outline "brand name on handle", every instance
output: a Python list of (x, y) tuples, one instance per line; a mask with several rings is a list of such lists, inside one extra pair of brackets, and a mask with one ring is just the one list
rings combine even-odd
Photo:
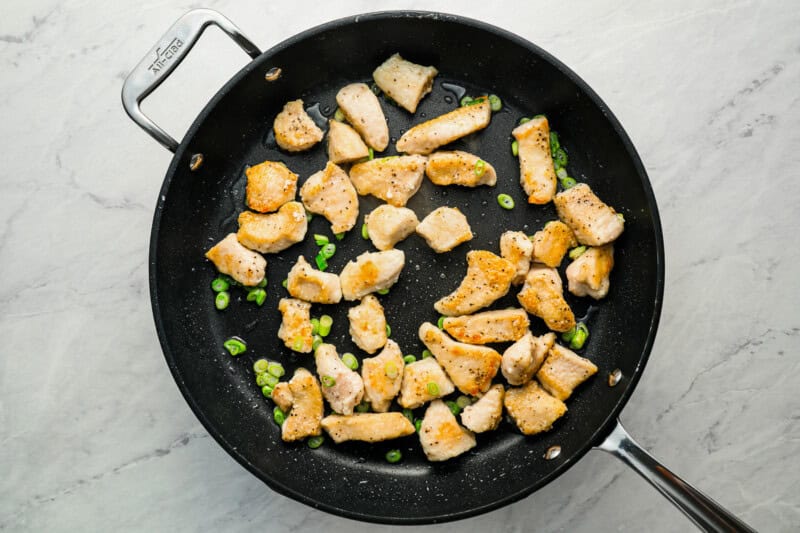
[(161, 72), (166, 65), (170, 62), (184, 44), (184, 42), (177, 38), (175, 38), (165, 47), (160, 47), (155, 50), (155, 59), (148, 68), (154, 75), (156, 75)]

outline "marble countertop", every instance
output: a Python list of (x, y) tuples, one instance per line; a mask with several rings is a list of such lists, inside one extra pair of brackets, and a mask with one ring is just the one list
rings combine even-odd
[[(362, 524), (318, 512), (272, 492), (232, 460), (204, 430), (181, 397), (165, 365), (155, 333), (148, 296), (147, 251), (151, 219), (159, 187), (171, 156), (128, 120), (118, 97), (124, 76), (175, 19), (196, 4), (169, 1), (123, 2), (37, 0), (6, 5), (0, 21), (0, 155), (0, 268), (2, 272), (0, 330), (0, 531), (149, 531), (244, 530), (358, 532), (401, 529)], [(800, 526), (800, 404), (799, 383), (800, 301), (800, 91), (800, 11), (793, 1), (533, 2), (527, 7), (475, 1), (303, 2), (206, 1), (233, 20), (263, 49), (301, 30), (346, 14), (393, 8), (440, 10), (482, 19), (529, 38), (568, 64), (600, 94), (625, 126), (647, 167), (661, 210), (667, 257), (665, 301), (660, 329), (648, 367), (622, 418), (629, 431), (656, 456), (760, 531), (790, 531)], [(593, 451), (563, 476), (525, 500), (467, 521), (430, 527), (428, 531), (672, 531), (689, 529), (690, 523), (634, 473), (606, 454)], [(222, 34), (210, 32), (176, 74), (147, 104), (146, 111), (170, 132), (182, 132), (214, 90), (247, 60)]]

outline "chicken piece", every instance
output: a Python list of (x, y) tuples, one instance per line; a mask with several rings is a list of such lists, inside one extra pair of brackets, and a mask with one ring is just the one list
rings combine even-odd
[(517, 296), (518, 301), (527, 312), (543, 319), (548, 328), (554, 331), (565, 332), (574, 327), (576, 323), (573, 312), (564, 298), (562, 282), (558, 272), (554, 269), (549, 267), (534, 265), (530, 269), (522, 289)]
[(610, 285), (610, 273), (614, 265), (613, 244), (608, 244), (601, 247), (591, 247), (582, 254), (566, 268), (566, 274), (568, 281), (568, 291), (577, 296), (584, 296), (588, 295), (597, 300), (603, 298), (607, 295)]
[(355, 406), (361, 402), (364, 394), (364, 385), (360, 375), (345, 365), (340, 358), (335, 347), (330, 344), (322, 343), (314, 353), (317, 370), (322, 386), (322, 393), (334, 412), (344, 415), (352, 415)]
[(422, 98), (432, 90), (434, 77), (438, 74), (437, 69), (431, 66), (422, 66), (403, 59), (399, 54), (395, 53), (373, 72), (373, 79), (379, 88), (399, 105), (411, 113), (415, 113), (418, 105)]
[(363, 83), (353, 83), (344, 87), (337, 93), (336, 100), (346, 119), (363, 138), (367, 145), (380, 152), (387, 148), (389, 141), (389, 132), (388, 125), (378, 99), (369, 87)]
[(508, 389), (505, 394), (504, 403), (507, 412), (515, 422), (522, 433), (526, 435), (531, 435), (550, 430), (556, 420), (566, 413), (567, 407), (562, 401), (552, 396), (539, 386), (535, 380), (531, 380), (524, 387), (513, 387)]
[(449, 295), (442, 298), (434, 304), (434, 308), (441, 314), (447, 316), (455, 316), (469, 314), (489, 305), (507, 294), (515, 271), (514, 265), (508, 261), (490, 252), (481, 250), (474, 250), (467, 253), (467, 273), (458, 288)]
[(418, 190), (422, 182), (426, 160), (425, 156), (410, 155), (379, 158), (353, 165), (350, 171), (350, 177), (359, 195), (372, 195), (396, 207), (403, 207)]
[(301, 188), (300, 193), (303, 204), (308, 211), (323, 215), (331, 224), (331, 230), (334, 234), (349, 231), (355, 224), (358, 217), (359, 206), (357, 193), (346, 173), (335, 164), (328, 162), (324, 170), (316, 172), (308, 178)]
[(324, 408), (322, 396), (319, 385), (315, 377), (307, 370), (303, 368), (298, 368), (288, 383), (289, 391), (291, 398), (291, 408), (285, 421), (282, 425), (282, 439), (287, 442), (296, 441), (307, 437), (320, 435), (322, 431), (321, 424)]
[(303, 101), (299, 99), (287, 103), (274, 120), (273, 126), (276, 142), (282, 149), (292, 152), (306, 151), (323, 139), (324, 133), (306, 112), (303, 107)]
[(370, 403), (373, 410), (377, 412), (385, 412), (389, 409), (391, 402), (399, 392), (403, 381), (404, 367), (403, 356), (398, 344), (389, 339), (380, 354), (372, 358), (366, 358), (362, 360), (362, 378), (364, 383), (365, 397)]
[(458, 341), (471, 344), (483, 344), (501, 342), (516, 341), (524, 335), (530, 325), (527, 313), (522, 309), (504, 309), (481, 312), (471, 315), (444, 318), (443, 329)]
[(419, 337), (447, 373), (453, 383), (462, 393), (475, 396), (487, 391), (500, 366), (502, 359), (501, 355), (493, 349), (488, 347), (471, 345), (454, 341), (433, 324), (426, 322), (421, 325), (419, 331)]
[(462, 151), (440, 151), (430, 155), (426, 164), (425, 173), (432, 183), (442, 186), (453, 185), (458, 185), (466, 187), (475, 187), (483, 185), (492, 186), (496, 185), (497, 175), (493, 166), (475, 155)]
[(412, 154), (429, 154), (439, 147), (487, 127), (491, 119), (491, 109), (487, 96), (481, 96), (476, 104), (464, 106), (413, 127), (403, 134), (396, 144), (397, 151)]
[(393, 248), (396, 243), (402, 241), (414, 232), (420, 222), (413, 210), (403, 207), (397, 207), (387, 204), (382, 204), (375, 209), (365, 217), (365, 222), (368, 228), (368, 235), (374, 246), (380, 250), (388, 250)]
[(403, 370), (403, 377), (398, 404), (404, 408), (414, 409), (430, 401), (448, 395), (456, 389), (436, 359), (431, 356), (406, 365)]
[(514, 284), (519, 284), (523, 282), (527, 274), (530, 267), (530, 260), (534, 250), (534, 245), (528, 236), (524, 233), (520, 231), (506, 231), (501, 235), (500, 244), (501, 256), (513, 264), (516, 268), (516, 272), (512, 282)]
[(271, 398), (277, 407), (281, 409), (284, 413), (288, 413), (290, 410), (294, 401), (290, 386), (288, 381), (281, 381), (275, 385)]
[(568, 399), (577, 387), (598, 371), (597, 366), (587, 359), (558, 344), (554, 344), (551, 348), (546, 360), (536, 375), (543, 388), (556, 398), (562, 401)]
[(578, 241), (582, 244), (592, 246), (601, 246), (615, 240), (624, 231), (624, 221), (613, 209), (597, 197), (588, 185), (580, 183), (556, 195), (554, 201), (559, 218), (572, 229)]
[(335, 274), (322, 272), (313, 268), (303, 257), (299, 256), (297, 261), (288, 274), (286, 288), (291, 296), (308, 302), (327, 304), (335, 304), (342, 300), (342, 292), (339, 277)]
[(501, 371), (510, 385), (523, 385), (528, 382), (539, 369), (544, 361), (556, 338), (554, 333), (548, 333), (539, 337), (534, 337), (530, 331), (504, 351), (502, 358)]
[(399, 412), (385, 412), (383, 413), (358, 413), (346, 416), (336, 414), (325, 417), (321, 422), (323, 428), (336, 444), (347, 441), (354, 441), (377, 442), (394, 439), (410, 435), (415, 432), (415, 428), (408, 418)]
[(350, 326), (349, 332), (354, 343), (360, 348), (370, 354), (374, 353), (385, 345), (387, 341), (386, 321), (383, 307), (375, 296), (371, 294), (363, 297), (360, 304), (349, 309), (348, 316)]
[(424, 218), (416, 228), (416, 232), (425, 239), (427, 243), (435, 252), (440, 253), (448, 252), (460, 244), (474, 238), (466, 216), (458, 208), (446, 207), (439, 207)]
[(369, 156), (369, 149), (360, 136), (352, 127), (345, 123), (334, 120), (329, 120), (328, 143), (327, 152), (329, 161), (336, 164), (345, 163), (349, 163)]
[(245, 246), (253, 250), (263, 253), (277, 253), (304, 239), (307, 229), (307, 218), (302, 203), (292, 201), (282, 206), (277, 213), (269, 214), (258, 214), (248, 211), (243, 212), (238, 216), (239, 229), (237, 233), (237, 239)]
[(563, 258), (569, 249), (577, 245), (577, 242), (571, 229), (565, 223), (558, 221), (549, 221), (542, 230), (536, 232), (532, 239), (534, 250), (532, 256), (532, 260), (538, 263), (542, 263), (550, 267), (556, 268), (560, 265)]
[(305, 353), (310, 353), (312, 349), (313, 338), (312, 337), (312, 325), (310, 321), (310, 314), (311, 304), (294, 298), (282, 298), (279, 303), (278, 308), (282, 315), (282, 322), (278, 332), (278, 337), (284, 341), (285, 346), (296, 352)]
[(546, 117), (540, 116), (514, 128), (512, 134), (518, 143), (518, 155), (520, 167), (520, 181), (524, 191), (528, 196), (528, 202), (532, 204), (545, 204), (551, 201), (556, 193), (557, 181), (550, 146), (550, 134), (549, 125)]
[(380, 252), (365, 252), (358, 256), (355, 261), (351, 261), (347, 263), (339, 276), (343, 295), (346, 300), (356, 300), (376, 291), (389, 288), (397, 282), (405, 263), (405, 253), (401, 250), (394, 249)]
[(254, 286), (261, 282), (265, 276), (267, 262), (261, 255), (248, 249), (239, 242), (235, 233), (231, 233), (206, 252), (205, 257), (212, 261), (219, 272), (229, 275), (238, 282), (246, 286)]
[(493, 430), (497, 428), (502, 418), (503, 402), (505, 391), (502, 385), (498, 384), (493, 386), (476, 402), (465, 407), (461, 414), (461, 420), (463, 425), (468, 429), (476, 433), (480, 433)]
[(296, 194), (298, 175), (288, 169), (286, 165), (279, 162), (265, 161), (259, 164), (246, 168), (245, 172), (247, 180), (246, 191), (246, 205), (252, 210), (263, 213), (272, 212), (288, 202), (294, 200)]
[(419, 433), (421, 445), (426, 456), (429, 461), (444, 461), (462, 454), (475, 447), (477, 443), (473, 433), (459, 425), (457, 420), (446, 404), (440, 400), (435, 400), (427, 409), (421, 424)]

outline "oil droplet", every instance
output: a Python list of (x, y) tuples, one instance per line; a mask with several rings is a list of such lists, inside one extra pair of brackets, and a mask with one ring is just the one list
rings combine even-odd
[(327, 119), (320, 110), (320, 103), (315, 103), (307, 108), (306, 111), (319, 128), (324, 128), (327, 123)]
[(622, 378), (622, 374), (621, 369), (617, 368), (610, 373), (608, 377), (608, 386), (612, 387), (616, 386)]
[(548, 448), (543, 457), (547, 460), (551, 460), (556, 458), (560, 455), (561, 451), (561, 447), (557, 445), (556, 446), (552, 446)]
[(451, 104), (453, 103), (453, 99), (451, 96), (447, 95), (444, 97), (444, 101), (449, 104)]
[(202, 165), (204, 161), (204, 157), (202, 153), (196, 153), (191, 156), (190, 161), (189, 167), (192, 172), (197, 171)]
[(271, 126), (268, 131), (264, 140), (264, 144), (266, 148), (271, 149), (278, 149), (276, 138), (275, 140), (274, 130)]
[(420, 115), (423, 119), (424, 118), (426, 117), (426, 113), (422, 112), (424, 113), (420, 113)]
[(455, 84), (444, 82), (441, 85), (444, 89), (452, 92), (455, 96), (455, 101), (460, 101), (462, 97), (467, 93), (465, 88)]
[(281, 77), (282, 73), (282, 69), (278, 67), (272, 67), (266, 72), (265, 77), (266, 82), (273, 82), (277, 80)]

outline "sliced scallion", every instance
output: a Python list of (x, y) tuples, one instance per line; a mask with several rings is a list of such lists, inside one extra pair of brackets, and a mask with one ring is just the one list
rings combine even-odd
[(386, 453), (385, 457), (387, 462), (393, 464), (399, 462), (402, 458), (402, 452), (398, 449), (392, 449)]
[(343, 363), (351, 370), (357, 370), (359, 366), (359, 363), (356, 357), (351, 353), (348, 352), (343, 354), (341, 358)]
[(280, 408), (276, 406), (273, 410), (273, 419), (276, 424), (280, 426), (284, 423), (286, 419), (286, 415)]
[(229, 304), (230, 300), (230, 294), (226, 291), (221, 291), (216, 294), (215, 299), (215, 307), (219, 310), (223, 310), (227, 308)]
[(404, 355), (403, 359), (406, 364), (410, 364), (415, 362), (417, 360), (415, 355), (409, 354), (405, 356)]
[(519, 149), (518, 142), (519, 141), (515, 140), (511, 143), (511, 147), (512, 155), (516, 157), (517, 157), (519, 153)]
[(229, 282), (225, 279), (221, 277), (217, 277), (212, 281), (211, 286), (212, 290), (217, 293), (229, 290), (230, 285)]
[(314, 240), (317, 246), (323, 246), (329, 243), (329, 240), (327, 236), (319, 234), (314, 234)]
[(268, 371), (269, 362), (265, 359), (260, 359), (255, 361), (253, 365), (253, 369), (256, 374), (260, 374)]
[(307, 442), (308, 447), (312, 449), (316, 449), (320, 447), (323, 443), (325, 439), (324, 440), (324, 436), (319, 435), (321, 436), (314, 436), (309, 438)]
[(270, 362), (268, 366), (267, 372), (271, 375), (279, 378), (285, 375), (285, 369), (281, 363), (277, 362)]
[(321, 247), (320, 253), (326, 260), (332, 258), (336, 251), (336, 245), (332, 243), (328, 243)]
[(368, 228), (366, 223), (363, 223), (362, 226), (361, 230), (361, 234), (362, 238), (366, 240), (369, 239), (369, 235)]
[(319, 323), (318, 334), (322, 337), (327, 337), (330, 333), (333, 322), (332, 316), (327, 315), (322, 315), (319, 319)]
[(429, 395), (434, 396), (438, 396), (440, 389), (437, 383), (435, 382), (428, 382), (426, 385), (426, 390)]
[(497, 196), (497, 201), (500, 206), (506, 210), (510, 210), (514, 208), (515, 204), (514, 200), (509, 194), (502, 193)]
[(491, 110), (494, 112), (500, 111), (503, 105), (501, 100), (498, 96), (494, 94), (490, 94), (488, 97), (490, 105)]
[(329, 375), (325, 375), (321, 376), (321, 381), (324, 387), (329, 388), (333, 387), (336, 383), (336, 381), (334, 377)]
[(236, 356), (241, 354), (246, 351), (246, 343), (243, 339), (234, 336), (227, 339), (223, 344), (225, 348), (232, 356)]
[(588, 248), (585, 246), (579, 246), (570, 250), (568, 255), (570, 259), (574, 260), (581, 256), (586, 250)]
[(482, 159), (478, 159), (475, 164), (474, 167), (474, 172), (477, 177), (481, 177), (485, 173), (486, 167), (486, 163)]

